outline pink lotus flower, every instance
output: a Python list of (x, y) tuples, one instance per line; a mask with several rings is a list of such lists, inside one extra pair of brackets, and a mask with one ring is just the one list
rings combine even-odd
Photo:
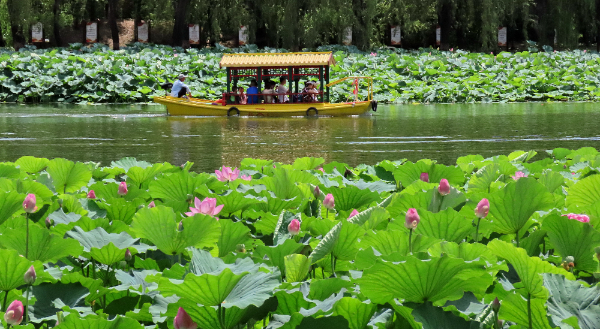
[(373, 56), (377, 56), (377, 53), (371, 52), (371, 54), (369, 55)]
[(191, 212), (184, 213), (188, 216), (193, 216), (198, 213), (203, 214), (215, 216), (220, 212), (224, 205), (216, 206), (216, 202), (217, 202), (216, 198), (205, 198), (202, 202), (196, 197), (194, 201), (195, 209), (194, 207), (190, 207)]
[(325, 173), (324, 169), (321, 167), (316, 170), (318, 170), (324, 173)]
[(227, 167), (223, 166), (221, 171), (217, 170), (215, 170), (215, 174), (216, 174), (218, 180), (223, 182), (228, 181), (232, 181), (237, 179), (239, 175), (240, 170), (236, 168), (232, 171), (231, 167)]
[(126, 182), (121, 182), (119, 185), (118, 190), (118, 194), (123, 196), (127, 194), (128, 192), (127, 186)]
[(9, 306), (6, 310), (6, 312), (4, 316), (4, 318), (8, 325), (13, 325), (11, 326), (19, 325), (23, 319), (24, 309), (23, 305), (21, 301), (15, 300)]
[(355, 208), (350, 214), (348, 218), (349, 219), (359, 214), (359, 213)]
[(580, 222), (585, 223), (589, 223), (590, 221), (590, 217), (584, 214), (578, 214), (570, 213), (566, 215), (561, 215), (569, 218), (567, 219), (574, 219)]
[(485, 218), (488, 214), (490, 206), (488, 199), (484, 198), (478, 203), (476, 208), (475, 211), (475, 215), (479, 218)]
[(33, 266), (31, 266), (25, 273), (24, 275), (24, 279), (25, 283), (30, 285), (34, 283), (36, 280), (36, 274), (35, 270)]
[(36, 210), (37, 212), (36, 201), (36, 196), (33, 194), (28, 194), (22, 204), (24, 211), (28, 213), (34, 213)]
[(90, 199), (96, 199), (96, 195), (94, 190), (90, 190), (88, 194), (87, 193), (87, 198)]
[(427, 183), (429, 182), (429, 177), (428, 173), (423, 172), (420, 176), (420, 180)]
[(520, 171), (517, 171), (514, 176), (511, 176), (515, 181), (520, 179), (521, 178), (529, 176), (524, 173)]
[(197, 328), (197, 324), (193, 321), (187, 312), (181, 307), (179, 307), (178, 311), (173, 323), (175, 329), (195, 329)]
[(241, 179), (247, 181), (251, 181), (252, 177), (253, 176), (247, 175), (241, 175)]
[(450, 52), (453, 52), (453, 48), (452, 49), (451, 47)]
[(409, 229), (415, 229), (418, 225), (420, 221), (420, 217), (416, 209), (414, 208), (409, 208), (406, 214), (405, 222), (405, 226)]
[(128, 262), (132, 260), (133, 258), (132, 254), (128, 248), (127, 248), (125, 253), (124, 260)]
[(438, 192), (443, 196), (450, 194), (451, 190), (449, 183), (447, 179), (441, 179), (440, 184), (438, 188)]
[(151, 201), (148, 206), (148, 208), (152, 208), (156, 207), (155, 202), (153, 201)]
[(584, 50), (583, 53), (586, 53), (587, 51), (588, 50)]
[(331, 210), (335, 207), (334, 198), (332, 194), (330, 193), (328, 194), (327, 194), (323, 202), (323, 204), (327, 209)]
[(300, 229), (300, 223), (298, 219), (293, 219), (288, 226), (288, 232), (293, 236), (297, 235), (299, 233)]
[(177, 55), (175, 52), (174, 57), (178, 57), (178, 53)]

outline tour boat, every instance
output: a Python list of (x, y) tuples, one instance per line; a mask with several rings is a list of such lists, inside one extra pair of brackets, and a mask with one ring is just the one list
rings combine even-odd
[[(154, 97), (154, 101), (166, 106), (168, 114), (174, 116), (266, 116), (271, 117), (294, 116), (342, 116), (363, 114), (370, 110), (377, 111), (377, 103), (373, 98), (372, 77), (347, 77), (330, 82), (330, 67), (336, 64), (331, 52), (306, 52), (302, 53), (258, 53), (224, 54), (219, 67), (227, 69), (227, 80), (226, 91), (219, 100), (210, 100), (191, 98), (178, 98), (167, 95)], [(272, 79), (279, 81), (281, 77), (286, 77), (288, 93), (282, 94), (270, 94), (266, 97), (265, 94), (246, 95), (248, 99), (254, 96), (258, 98), (258, 104), (241, 104), (239, 94), (235, 92), (240, 87), (246, 88), (252, 79), (256, 80), (259, 91), (263, 81)], [(345, 102), (337, 103), (330, 103), (330, 87), (345, 81), (351, 82), (354, 87), (352, 98)], [(314, 90), (309, 98), (300, 88), (300, 82), (318, 79), (318, 86), (324, 86), (326, 90)], [(359, 99), (358, 91), (361, 81), (365, 81), (368, 88), (366, 99)], [(264, 103), (265, 98), (275, 98), (276, 102), (279, 96), (286, 96), (287, 102)], [(164, 86), (165, 90), (169, 89), (171, 84)]]

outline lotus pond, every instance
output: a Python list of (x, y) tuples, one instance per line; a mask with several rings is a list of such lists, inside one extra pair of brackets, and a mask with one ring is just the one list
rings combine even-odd
[[(403, 103), (423, 102), (432, 103), (473, 102), (574, 101), (594, 101), (600, 98), (598, 79), (600, 72), (600, 55), (595, 52), (576, 51), (554, 52), (531, 52), (487, 54), (459, 51), (443, 52), (433, 49), (426, 49), (406, 51), (402, 49), (390, 50), (386, 48), (363, 53), (354, 47), (328, 46), (314, 50), (321, 51), (332, 51), (338, 64), (331, 69), (332, 80), (354, 75), (374, 76), (375, 99), (380, 102)], [(223, 52), (286, 52), (282, 49), (257, 49), (255, 45), (236, 49), (218, 48), (197, 50), (138, 44), (114, 52), (102, 45), (87, 47), (75, 43), (70, 48), (44, 49), (22, 48), (19, 52), (0, 50), (0, 102), (53, 102), (82, 103), (149, 102), (154, 95), (162, 95), (159, 85), (168, 81), (172, 82), (181, 72), (189, 75), (188, 83), (195, 97), (214, 99), (221, 97), (226, 81), (226, 72), (218, 67)], [(333, 88), (332, 101), (344, 101), (351, 96), (351, 85)], [(366, 88), (362, 88), (361, 97), (367, 97)]]
[(590, 147), (573, 150), (558, 148), (539, 154), (532, 150), (490, 157), (474, 154), (461, 156), (450, 166), (427, 159), (416, 161), (387, 161), (354, 167), (340, 162), (325, 163), (324, 158), (297, 158), (290, 164), (246, 157), (235, 168), (221, 167), (218, 171), (194, 172), (192, 164), (151, 163), (127, 157), (107, 165), (26, 156), (0, 165), (0, 317), (3, 328), (209, 328), (428, 328), (600, 328), (599, 252), (600, 240), (600, 152)]

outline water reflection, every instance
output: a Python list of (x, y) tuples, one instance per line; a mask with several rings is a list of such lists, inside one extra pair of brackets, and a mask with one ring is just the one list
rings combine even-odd
[(517, 149), (532, 149), (540, 151), (557, 147), (577, 148), (584, 146), (600, 147), (597, 126), (600, 116), (595, 103), (534, 104), (479, 104), (382, 106), (375, 116), (309, 119), (303, 118), (198, 118), (166, 117), (161, 106), (82, 106), (50, 105), (38, 106), (0, 105), (0, 161), (13, 161), (24, 155), (53, 158), (60, 157), (82, 161), (96, 161), (108, 166), (111, 161), (130, 156), (153, 162), (167, 161), (176, 164), (193, 161), (195, 170), (211, 171), (222, 165), (237, 165), (245, 157), (266, 158), (289, 163), (295, 158), (304, 156), (323, 157), (327, 161), (338, 161), (356, 165), (362, 163), (372, 164), (382, 160), (407, 158), (413, 161), (425, 157), (435, 159), (443, 163), (453, 163), (458, 156), (477, 153), (487, 156), (505, 154)]

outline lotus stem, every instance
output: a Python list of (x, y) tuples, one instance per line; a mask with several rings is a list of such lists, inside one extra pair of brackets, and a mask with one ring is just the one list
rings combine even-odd
[(476, 244), (478, 241), (478, 234), (480, 222), (480, 220), (482, 219), (478, 218), (476, 227), (475, 242)]
[(2, 311), (5, 311), (6, 309), (7, 299), (9, 291), (5, 291), (5, 294), (3, 304)]
[(413, 229), (410, 229), (409, 232), (409, 251), (411, 255), (413, 253), (412, 248), (412, 235)]
[(326, 210), (327, 208), (326, 213), (326, 218), (328, 218), (329, 210), (327, 207)]
[(443, 195), (441, 195), (440, 202), (438, 209), (438, 213), (439, 212), (442, 210), (442, 207), (444, 199), (445, 196)]
[(28, 321), (28, 309), (29, 299), (30, 289), (31, 285), (28, 285), (26, 289), (26, 298), (24, 310), (24, 325), (27, 325)]
[(519, 246), (519, 232), (517, 229), (516, 236), (516, 245), (518, 249)]
[(28, 254), (29, 240), (29, 223), (28, 216), (29, 218), (29, 213), (26, 213), (26, 243), (25, 258), (28, 258)]
[(531, 294), (528, 294), (527, 304), (528, 312), (528, 327), (529, 329), (533, 329), (532, 322), (531, 305)]
[(96, 265), (95, 261), (92, 257), (92, 269), (93, 279), (96, 279), (96, 270), (95, 272)]

